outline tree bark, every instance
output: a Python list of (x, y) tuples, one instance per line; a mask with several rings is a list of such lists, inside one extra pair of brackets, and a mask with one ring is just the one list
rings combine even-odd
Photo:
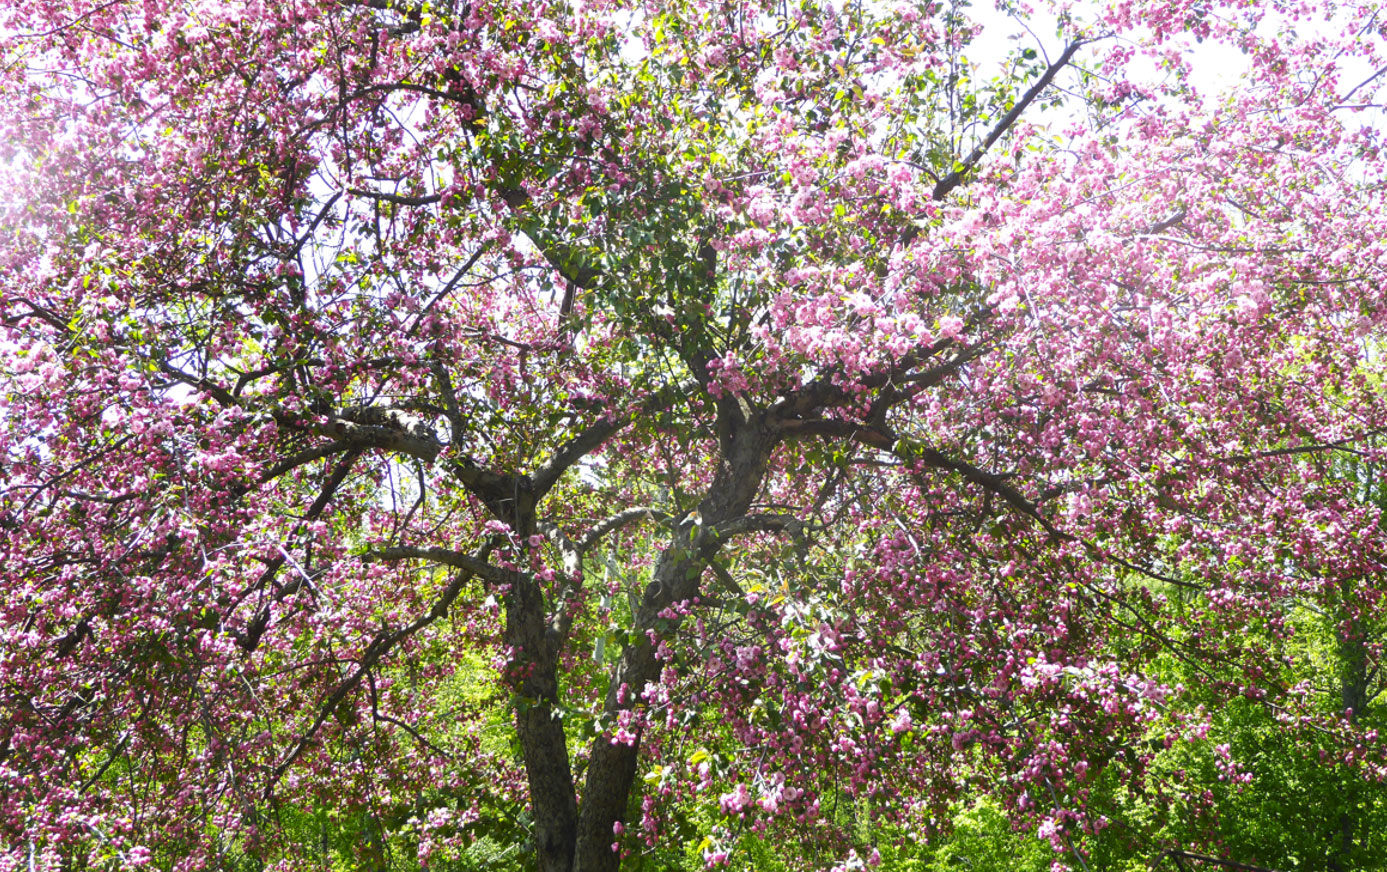
[[(687, 521), (674, 532), (674, 542), (658, 560), (635, 617), (636, 640), (625, 647), (613, 670), (603, 711), (614, 720), (624, 711), (639, 709), (644, 686), (659, 680), (662, 667), (648, 634), (659, 626), (660, 614), (673, 603), (692, 599), (698, 594), (701, 575), (722, 544), (714, 529), (717, 524), (745, 515), (759, 491), (776, 437), (761, 415), (746, 415), (729, 408), (722, 413), (737, 415), (723, 443), (723, 461), (698, 510), (700, 524)], [(594, 741), (588, 765), (574, 857), (573, 872), (617, 872), (620, 862), (613, 825), (624, 818), (637, 772), (640, 741), (616, 742), (606, 732)]]
[[(1368, 674), (1368, 650), (1357, 621), (1349, 620), (1342, 625), (1339, 631), (1342, 635), (1338, 647), (1338, 667), (1341, 698), (1341, 709), (1350, 722), (1360, 719), (1367, 702)], [(1337, 831), (1330, 837), (1337, 842), (1331, 848), (1326, 868), (1332, 872), (1346, 872), (1355, 866), (1357, 819), (1360, 807), (1358, 778), (1350, 771), (1345, 782), (1341, 787), (1346, 806), (1339, 816)], [(1345, 609), (1349, 600), (1350, 592), (1346, 583), (1341, 589)]]
[[(639, 737), (631, 744), (617, 743), (605, 732), (594, 740), (588, 764), (581, 814), (579, 818), (573, 872), (615, 872), (620, 866), (620, 854), (611, 848), (617, 840), (613, 824), (623, 820), (637, 771), (639, 751)], [(609, 713), (635, 707), (641, 690), (648, 681), (658, 678), (659, 665), (650, 642), (644, 639), (624, 650), (614, 670), (604, 708)]]
[(533, 816), (535, 849), (540, 872), (568, 872), (572, 867), (578, 815), (575, 792), (563, 723), (558, 717), (557, 656), (545, 639), (546, 619), (542, 593), (537, 584), (528, 577), (516, 572), (506, 593), (506, 639), (511, 651), (509, 682), (516, 693), (516, 726), (530, 792)]

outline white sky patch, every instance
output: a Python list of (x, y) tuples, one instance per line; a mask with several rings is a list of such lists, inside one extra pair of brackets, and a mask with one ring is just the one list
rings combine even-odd
[[(1018, 48), (1034, 48), (1042, 58), (1057, 58), (1066, 46), (1059, 33), (1057, 14), (1047, 5), (1021, 18), (985, 0), (969, 8), (968, 13), (984, 30), (966, 50), (977, 81), (986, 81), (1006, 72), (1007, 62)], [(1210, 111), (1225, 100), (1230, 92), (1247, 86), (1253, 59), (1241, 49), (1222, 39), (1197, 40), (1190, 35), (1174, 37), (1175, 43), (1184, 42), (1182, 50), (1193, 72), (1192, 83), (1202, 98), (1204, 108)], [(1261, 40), (1304, 41), (1316, 39), (1339, 41), (1351, 23), (1352, 3), (1331, 15), (1293, 20), (1274, 9), (1265, 10), (1253, 33)], [(1346, 94), (1359, 85), (1384, 74), (1363, 57), (1340, 52), (1335, 59), (1340, 71), (1340, 94)], [(1167, 76), (1149, 55), (1139, 51), (1124, 72), (1130, 79), (1142, 83), (1158, 82)], [(1371, 104), (1366, 84), (1354, 95), (1364, 99), (1352, 102), (1344, 109), (1363, 114), (1362, 125), (1383, 123), (1383, 106)], [(1097, 11), (1098, 3), (1064, 3), (1079, 21)], [(1076, 121), (1080, 106), (1075, 106), (1045, 120), (1056, 122)], [(1142, 43), (1152, 35), (1144, 30), (1120, 37), (1130, 43)]]

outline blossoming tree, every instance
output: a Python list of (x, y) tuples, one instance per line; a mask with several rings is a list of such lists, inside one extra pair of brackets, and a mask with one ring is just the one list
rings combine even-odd
[[(1319, 742), (1324, 765), (1380, 785), (1387, 769), (1373, 714), (1385, 628), (1380, 513), (1387, 208), (1374, 111), (1386, 82), (1383, 14), (1369, 4), (1157, 2), (1070, 9), (1015, 44), (969, 20), (965, 4), (730, 0), (143, 0), (6, 2), (3, 8), (5, 158), (0, 439), (0, 836), (10, 864), (305, 865), (328, 848), (313, 834), (352, 822), (354, 863), (443, 865), (499, 815), (519, 816), (531, 862), (543, 871), (612, 869), (660, 844), (688, 841), (710, 865), (732, 861), (740, 841), (775, 835), (819, 846), (815, 862), (878, 861), (860, 820), (929, 835), (953, 797), (989, 792), (1075, 864), (1116, 823), (1137, 852), (1170, 848), (1116, 815), (1122, 789), (1198, 804), (1201, 790), (1151, 765), (1163, 751), (1207, 743), (1213, 708), (1234, 699)], [(1365, 798), (1330, 822), (1326, 856), (1347, 869), (1368, 845)], [(1195, 42), (1249, 64), (1239, 86), (1216, 93), (1189, 60)], [(1255, 775), (1228, 744), (1215, 745), (1219, 777), (1234, 785)], [(967, 56), (984, 40), (1006, 58), (985, 82)], [(1307, 614), (1320, 615), (1329, 645), (1298, 650)]]

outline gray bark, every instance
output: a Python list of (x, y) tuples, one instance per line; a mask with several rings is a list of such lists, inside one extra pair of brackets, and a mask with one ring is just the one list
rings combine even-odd
[[(660, 556), (635, 617), (636, 641), (625, 648), (613, 669), (604, 710), (613, 720), (624, 710), (637, 708), (645, 684), (659, 680), (662, 666), (646, 633), (657, 626), (658, 614), (673, 603), (697, 597), (702, 573), (721, 546), (715, 526), (746, 514), (759, 491), (776, 436), (761, 415), (750, 419), (727, 409), (738, 417), (724, 442), (725, 455), (713, 482), (699, 507), (700, 525), (685, 521), (674, 533), (675, 543)], [(611, 850), (614, 841), (613, 824), (623, 820), (636, 776), (639, 754), (639, 739), (633, 744), (613, 744), (605, 734), (595, 740), (588, 765), (573, 866), (574, 872), (615, 872), (620, 866), (619, 856)]]
[[(1368, 694), (1368, 650), (1356, 621), (1349, 621), (1340, 632), (1344, 634), (1339, 641), (1337, 661), (1342, 710), (1351, 721), (1359, 719), (1363, 714)], [(1343, 784), (1344, 798), (1347, 806), (1339, 817), (1337, 830), (1331, 837), (1336, 843), (1331, 849), (1327, 867), (1332, 872), (1342, 872), (1354, 868), (1360, 799), (1360, 789), (1356, 779), (1351, 773), (1347, 783)], [(1349, 590), (1343, 589), (1344, 599), (1348, 600)]]
[(546, 619), (542, 593), (532, 578), (516, 573), (506, 596), (506, 640), (512, 650), (510, 683), (516, 694), (516, 727), (531, 795), (535, 848), (540, 872), (567, 872), (571, 868), (577, 822), (577, 804), (563, 723), (558, 717), (557, 653), (545, 639)]

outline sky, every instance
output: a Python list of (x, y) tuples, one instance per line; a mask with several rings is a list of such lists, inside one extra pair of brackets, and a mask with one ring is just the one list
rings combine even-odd
[[(1064, 49), (1056, 31), (1056, 17), (1049, 3), (1038, 1), (1024, 24), (998, 8), (995, 0), (976, 0), (967, 13), (984, 26), (984, 32), (969, 49), (969, 56), (980, 65), (979, 74), (989, 78), (999, 72), (1008, 52), (1019, 46), (1032, 46), (1054, 58)], [(1208, 101), (1217, 100), (1222, 93), (1238, 86), (1250, 68), (1250, 58), (1238, 49), (1218, 40), (1190, 41), (1185, 51), (1196, 74), (1195, 84)], [(1275, 37), (1279, 32), (1293, 32), (1295, 39), (1306, 40), (1321, 36), (1334, 38), (1344, 28), (1348, 11), (1356, 8), (1354, 4), (1344, 4), (1333, 18), (1302, 18), (1294, 22), (1266, 2), (1260, 11), (1264, 15), (1255, 33), (1265, 38)], [(1348, 87), (1367, 79), (1376, 72), (1360, 58), (1340, 57), (1343, 70), (1342, 82)], [(1142, 79), (1159, 77), (1160, 73), (1152, 64), (1138, 56), (1128, 74)], [(1104, 5), (1092, 0), (1069, 2), (1058, 0), (1056, 4), (1072, 8), (1079, 17)], [(1381, 121), (1381, 109), (1371, 110), (1373, 120)]]

